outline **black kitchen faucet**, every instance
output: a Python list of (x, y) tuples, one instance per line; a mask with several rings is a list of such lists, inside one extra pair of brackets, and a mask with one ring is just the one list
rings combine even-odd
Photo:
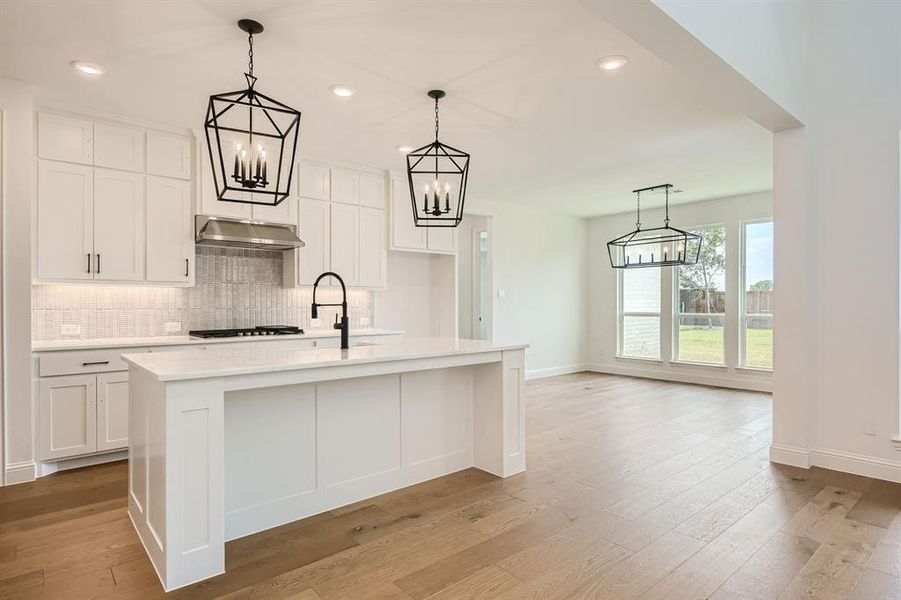
[[(346, 288), (343, 279), (336, 273), (330, 271), (324, 272), (317, 277), (313, 286), (313, 294), (311, 316), (313, 319), (318, 318), (318, 307), (323, 306), (341, 306), (342, 310), (342, 315), (339, 323), (336, 322), (334, 327), (341, 330), (341, 349), (349, 349), (349, 322), (347, 312), (347, 301)], [(341, 285), (342, 293), (342, 301), (340, 304), (336, 303), (316, 303), (316, 291), (319, 284), (322, 279), (328, 276), (335, 277)]]

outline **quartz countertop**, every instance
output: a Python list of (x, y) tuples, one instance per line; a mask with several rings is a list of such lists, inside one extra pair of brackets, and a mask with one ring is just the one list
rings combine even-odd
[[(340, 336), (340, 331), (332, 329), (309, 330), (303, 334), (291, 335), (256, 336), (221, 338), (197, 338), (184, 335), (145, 337), (93, 339), (73, 339), (39, 342), (32, 342), (32, 352), (46, 352), (50, 351), (145, 347), (164, 346), (227, 344), (251, 342), (261, 342), (278, 340), (335, 338)], [(402, 335), (403, 331), (399, 330), (372, 328), (351, 328), (350, 333), (351, 338), (361, 336)]]
[(267, 348), (263, 345), (245, 346), (235, 344), (204, 348), (197, 348), (161, 353), (124, 354), (123, 359), (131, 366), (145, 370), (161, 381), (185, 380), (299, 370), (326, 367), (409, 360), (438, 357), (486, 353), (527, 348), (527, 344), (506, 344), (458, 338), (419, 337), (381, 343), (351, 342), (351, 348), (344, 350), (337, 348)]

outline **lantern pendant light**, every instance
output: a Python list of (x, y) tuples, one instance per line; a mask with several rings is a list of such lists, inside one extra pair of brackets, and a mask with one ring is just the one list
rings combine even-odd
[(439, 100), (447, 95), (441, 90), (430, 90), (427, 95), (435, 102), (435, 141), (407, 154), (407, 171), (414, 222), (417, 227), (456, 227), (462, 221), (468, 174), (470, 155), (440, 142), (438, 138), (439, 130)]
[(240, 19), (237, 26), (248, 35), (248, 70), (245, 74), (247, 89), (210, 96), (205, 123), (206, 138), (217, 196), (217, 200), (271, 206), (279, 205), (289, 195), (295, 162), (301, 113), (294, 109), (259, 92), (255, 87), (257, 79), (254, 75), (253, 36), (262, 32), (264, 28), (259, 22), (249, 19)]
[[(607, 243), (608, 253), (612, 267), (618, 269), (691, 265), (698, 263), (702, 239), (700, 235), (669, 226), (668, 197), (672, 184), (664, 184), (633, 190), (636, 195), (637, 209), (636, 229)], [(665, 195), (665, 211), (664, 226), (642, 230), (640, 218), (640, 199), (642, 194), (662, 191)]]

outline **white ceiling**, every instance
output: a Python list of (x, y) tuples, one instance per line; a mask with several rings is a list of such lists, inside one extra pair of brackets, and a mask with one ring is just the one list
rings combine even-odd
[[(0, 1), (0, 76), (34, 82), (37, 100), (61, 102), (187, 127), (201, 126), (207, 95), (243, 87), (247, 41), (234, 22), (244, 16), (262, 21), (267, 30), (255, 38), (255, 67), (259, 90), (303, 111), (301, 146), (303, 154), (385, 168), (404, 169), (398, 144), (421, 145), (432, 139), (433, 108), (424, 91), (439, 86), (449, 93), (441, 105), (442, 141), (472, 153), (469, 194), (476, 198), (518, 203), (586, 217), (632, 209), (631, 189), (669, 181), (685, 191), (674, 199), (681, 202), (769, 189), (772, 175), (771, 133), (730, 108), (720, 106), (673, 68), (618, 31), (580, 3), (565, 0), (529, 1), (406, 1), (276, 2)], [(68, 66), (75, 58), (97, 62), (109, 70), (102, 79), (86, 79)], [(597, 57), (625, 53), (630, 63), (620, 72), (603, 73), (594, 68)], [(351, 99), (334, 98), (328, 88), (337, 82), (351, 85), (358, 93)]]

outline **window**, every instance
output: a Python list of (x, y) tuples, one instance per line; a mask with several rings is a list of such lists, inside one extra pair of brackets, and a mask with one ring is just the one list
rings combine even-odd
[(675, 275), (677, 294), (675, 300), (675, 336), (676, 356), (678, 361), (712, 364), (723, 364), (725, 360), (724, 353), (725, 297), (726, 239), (724, 227), (709, 227), (693, 231), (703, 236), (698, 263), (690, 266), (680, 267)]
[(660, 343), (661, 271), (657, 268), (620, 270), (620, 297), (619, 350), (620, 356), (632, 358), (641, 358), (658, 360), (661, 358)]
[(773, 267), (773, 221), (747, 223), (743, 224), (743, 252), (742, 287), (743, 291), (741, 325), (741, 335), (742, 343), (741, 364), (748, 367), (772, 369), (773, 343), (773, 292), (774, 288)]

